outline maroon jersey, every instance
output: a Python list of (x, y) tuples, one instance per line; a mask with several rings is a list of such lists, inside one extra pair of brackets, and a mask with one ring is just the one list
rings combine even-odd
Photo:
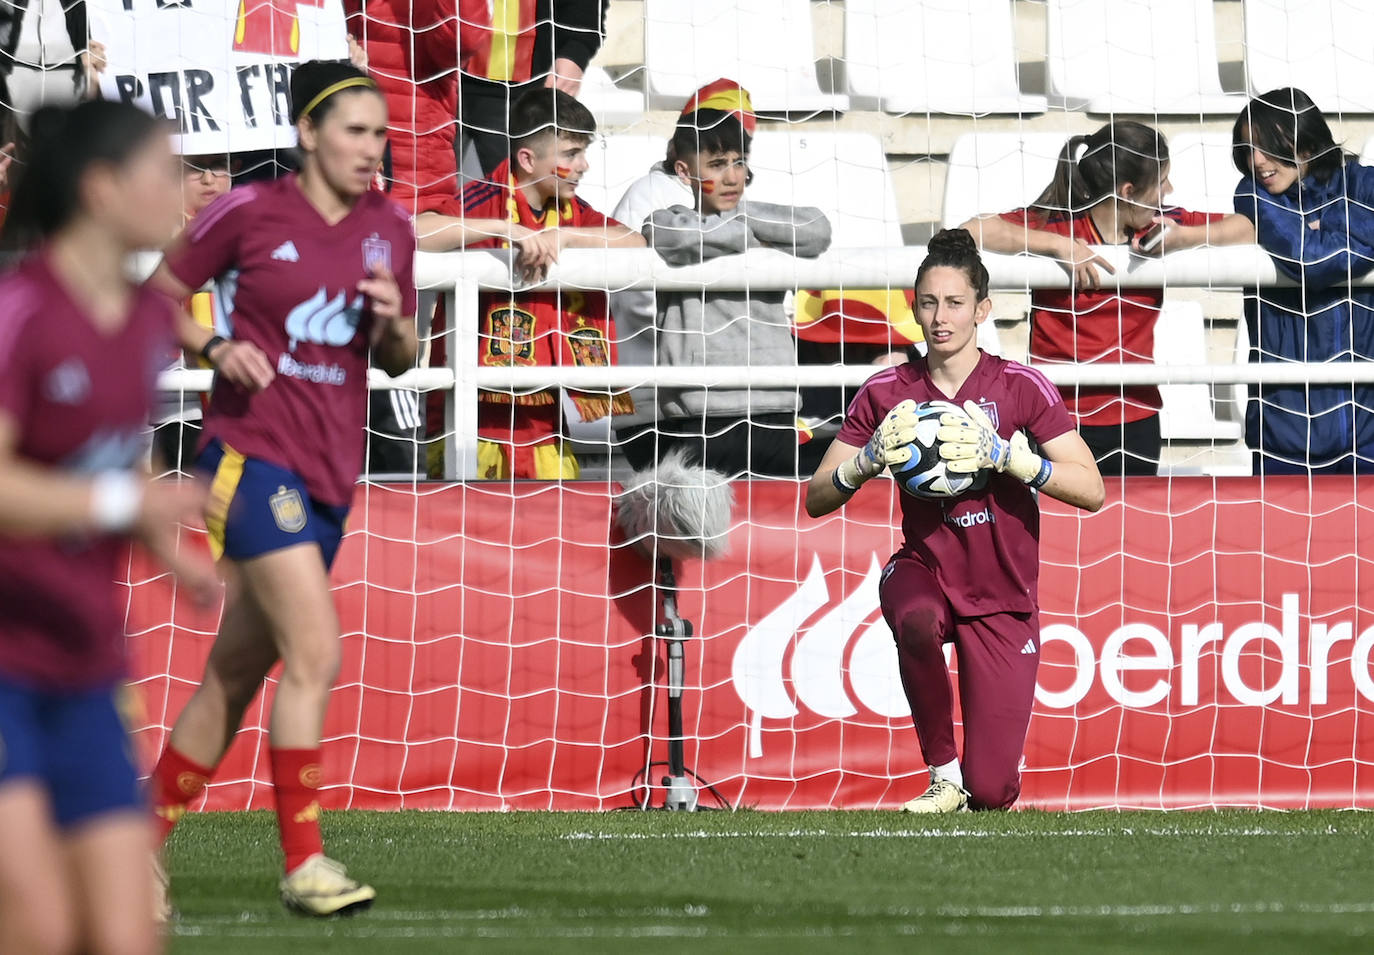
[(173, 275), (194, 289), (215, 278), (227, 277), (234, 290), (229, 320), (232, 337), (261, 347), (278, 375), (269, 387), (253, 395), (217, 377), (204, 418), (203, 442), (216, 438), (239, 453), (289, 469), (301, 477), (313, 498), (332, 506), (348, 506), (364, 459), (369, 337), (372, 321), (370, 303), (356, 288), (377, 260), (389, 266), (401, 287), (404, 314), (414, 315), (413, 259), (415, 240), (408, 216), (381, 193), (365, 193), (345, 218), (331, 227), (304, 197), (293, 174), (277, 181), (235, 189), (200, 212), (166, 260)]
[[(904, 537), (902, 554), (923, 562), (937, 578), (956, 616), (971, 617), (1003, 612), (1027, 613), (1037, 606), (1039, 510), (1032, 490), (1013, 476), (993, 473), (986, 487), (950, 500), (925, 500), (899, 491)], [(949, 400), (961, 406), (969, 399), (983, 407), (1004, 439), (1021, 429), (1041, 445), (1074, 429), (1058, 391), (1039, 371), (984, 353), (957, 395), (945, 396), (931, 380), (925, 359), (887, 369), (870, 378), (852, 401), (837, 440), (855, 446), (864, 447), (885, 415), (902, 400)]]
[[(104, 334), (68, 295), (41, 256), (36, 255), (0, 281), (0, 411), (17, 429), (15, 450), (20, 459), (78, 475), (136, 467), (146, 454), (146, 429), (154, 399), (156, 376), (172, 339), (173, 304), (151, 289), (138, 289), (122, 330)], [(116, 600), (116, 565), (124, 542), (115, 536), (92, 535), (59, 539), (0, 539), (0, 675), (40, 689), (83, 689), (111, 682), (124, 671), (123, 599)]]

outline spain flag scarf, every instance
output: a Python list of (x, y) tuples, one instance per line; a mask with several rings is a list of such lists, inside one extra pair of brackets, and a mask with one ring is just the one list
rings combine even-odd
[[(561, 288), (551, 292), (488, 293), (482, 296), (481, 363), (488, 366), (606, 366), (616, 363), (616, 350), (606, 293)], [(582, 226), (584, 204), (571, 200), (560, 205), (552, 202), (540, 210), (534, 210), (517, 184), (506, 161), (494, 171), (491, 180), (506, 185), (506, 208), (510, 221), (532, 229)], [(593, 421), (611, 414), (625, 414), (635, 410), (629, 394), (592, 394), (567, 390), (584, 421)], [(558, 400), (556, 390), (548, 389), (531, 394), (514, 395), (483, 391), (482, 401), (544, 406)]]

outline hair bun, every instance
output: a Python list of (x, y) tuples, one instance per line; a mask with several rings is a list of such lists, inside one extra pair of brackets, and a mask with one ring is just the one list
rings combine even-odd
[(928, 242), (928, 253), (944, 256), (977, 256), (979, 252), (977, 245), (969, 231), (964, 228), (939, 230)]

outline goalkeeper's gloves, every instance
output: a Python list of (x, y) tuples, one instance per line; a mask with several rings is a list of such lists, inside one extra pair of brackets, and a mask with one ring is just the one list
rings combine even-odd
[(890, 410), (874, 432), (868, 444), (851, 459), (841, 463), (833, 473), (832, 480), (837, 489), (846, 494), (852, 494), (865, 482), (880, 473), (884, 468), (907, 462), (913, 454), (909, 446), (915, 439), (918, 419), (916, 401), (908, 399), (901, 402)]
[(1024, 434), (1019, 430), (1009, 439), (1002, 438), (985, 412), (974, 401), (965, 401), (963, 414), (947, 413), (941, 416), (937, 437), (941, 458), (946, 461), (948, 470), (957, 473), (972, 473), (985, 468), (1008, 473), (1032, 487), (1039, 488), (1048, 480), (1052, 471), (1051, 463), (1031, 450)]

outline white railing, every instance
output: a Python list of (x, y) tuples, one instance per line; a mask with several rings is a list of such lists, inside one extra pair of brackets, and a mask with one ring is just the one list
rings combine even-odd
[[(481, 292), (553, 289), (699, 291), (703, 288), (770, 291), (804, 288), (906, 288), (927, 252), (923, 246), (836, 249), (817, 259), (800, 259), (778, 251), (756, 250), (685, 268), (670, 268), (651, 250), (568, 250), (542, 283), (529, 285), (514, 281), (509, 251), (419, 253), (416, 264), (417, 287), (444, 296), (449, 320), (449, 367), (415, 369), (395, 379), (373, 370), (369, 387), (446, 390), (446, 475), (468, 478), (475, 473), (477, 391), (533, 392), (555, 384), (588, 391), (621, 391), (644, 384), (665, 387), (782, 387), (859, 385), (877, 370), (871, 365), (779, 367), (717, 366), (711, 367), (489, 368), (478, 365), (478, 297)], [(1057, 385), (1166, 384), (1249, 384), (1374, 382), (1374, 363), (1286, 363), (1202, 365), (1104, 364), (1038, 366)], [(1118, 246), (1095, 250), (1117, 268), (1114, 275), (1101, 274), (1104, 287), (1215, 289), (1297, 285), (1276, 271), (1270, 256), (1257, 246), (1188, 250), (1160, 259), (1143, 259)], [(993, 291), (1069, 287), (1068, 274), (1054, 262), (1039, 257), (986, 255)], [(158, 382), (166, 390), (204, 391), (209, 389), (211, 373), (203, 370), (165, 371)], [(1374, 286), (1373, 274), (1352, 279), (1353, 286)]]

